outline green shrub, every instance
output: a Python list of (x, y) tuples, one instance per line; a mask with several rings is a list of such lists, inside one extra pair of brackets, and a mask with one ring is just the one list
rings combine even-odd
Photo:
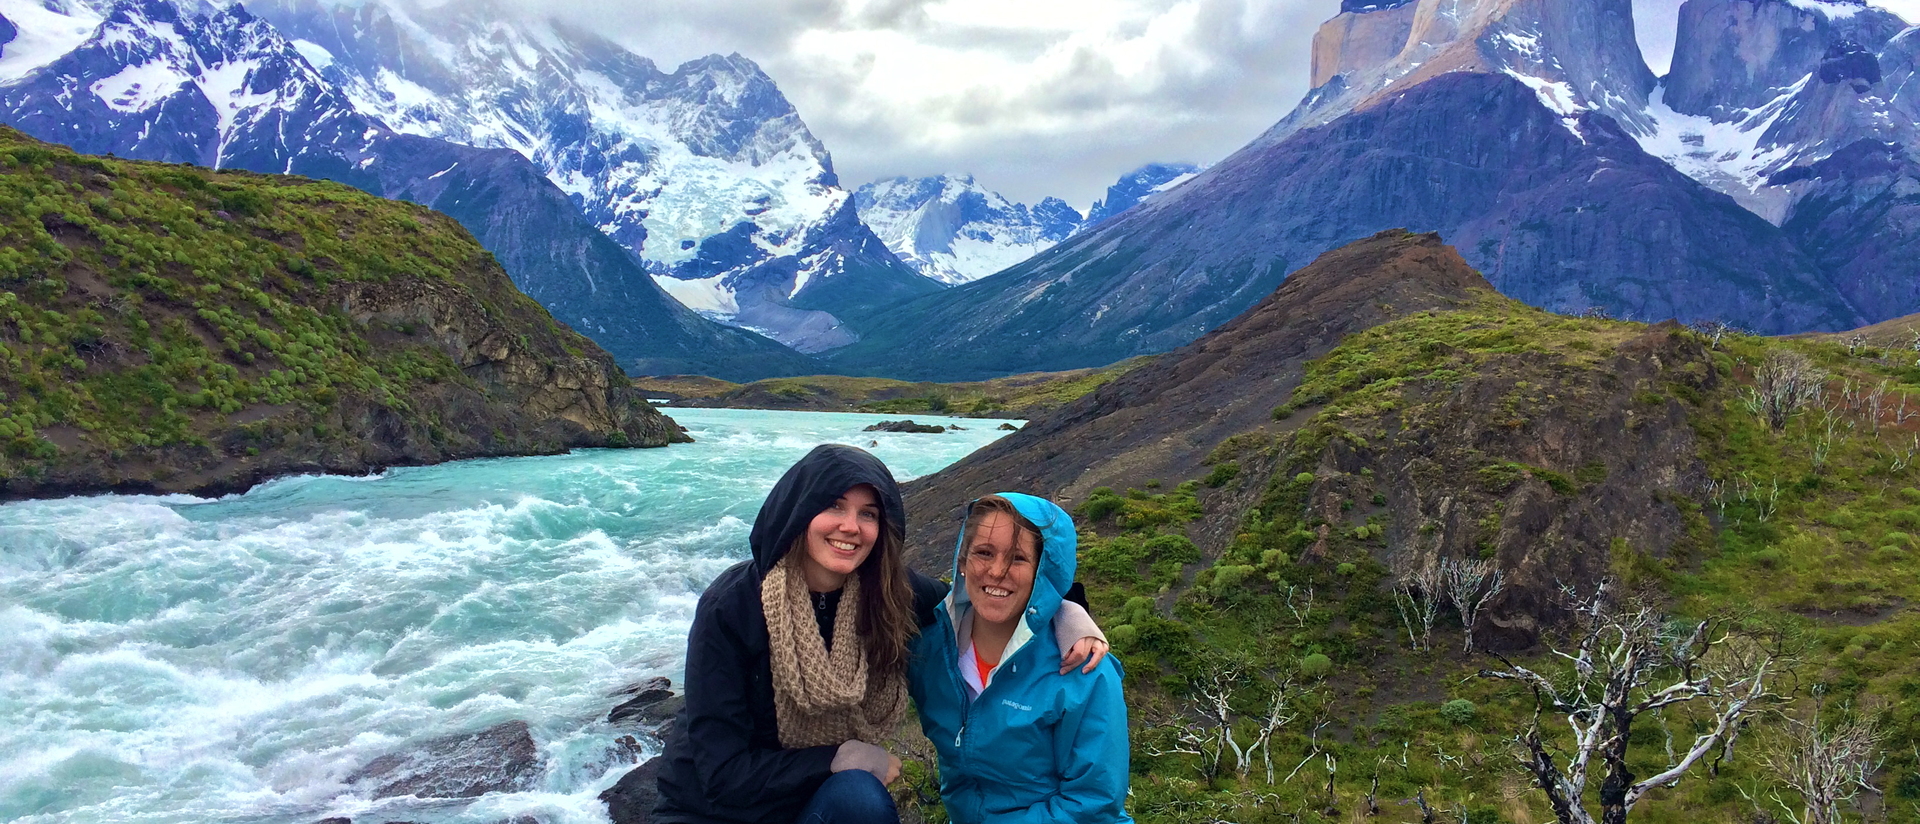
[(1311, 484), (1315, 479), (1315, 475), (1311, 472), (1300, 472), (1294, 476), (1293, 483), (1302, 485)]
[(1100, 487), (1093, 490), (1088, 499), (1080, 506), (1078, 514), (1087, 520), (1098, 521), (1117, 513), (1125, 507), (1126, 501), (1116, 491), (1109, 487)]
[(1205, 485), (1211, 488), (1218, 488), (1233, 480), (1238, 474), (1241, 466), (1235, 461), (1228, 461), (1215, 465), (1203, 481)]
[(1477, 714), (1477, 708), (1474, 703), (1466, 699), (1454, 699), (1444, 703), (1439, 710), (1440, 717), (1452, 724), (1462, 726), (1470, 724), (1474, 721)]
[(1331, 659), (1323, 653), (1312, 653), (1300, 659), (1298, 667), (1301, 675), (1310, 679), (1322, 679), (1331, 673), (1333, 666)]
[(1210, 593), (1216, 598), (1223, 598), (1240, 590), (1257, 569), (1253, 566), (1233, 565), (1213, 567), (1214, 574), (1209, 589)]
[(1346, 562), (1338, 565), (1335, 570), (1337, 574), (1343, 577), (1351, 577), (1357, 570), (1357, 565), (1350, 562)]
[(1153, 599), (1143, 596), (1136, 596), (1129, 599), (1122, 608), (1122, 617), (1124, 622), (1130, 624), (1137, 624), (1142, 623), (1155, 612), (1155, 605)]
[(1115, 651), (1124, 652), (1130, 651), (1138, 641), (1139, 633), (1138, 628), (1131, 624), (1123, 624), (1110, 628), (1107, 632), (1109, 644)]

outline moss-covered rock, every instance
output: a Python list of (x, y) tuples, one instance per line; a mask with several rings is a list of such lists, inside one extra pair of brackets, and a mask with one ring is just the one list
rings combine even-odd
[(452, 220), (422, 207), (377, 198), (344, 186), (310, 180), (83, 156), (0, 127), (0, 449), (0, 498), (106, 491), (228, 492), (288, 472), (350, 472), (471, 457), (549, 453), (591, 446), (655, 446), (687, 439), (679, 427), (650, 406), (600, 348), (562, 325), (514, 287), (495, 260)]

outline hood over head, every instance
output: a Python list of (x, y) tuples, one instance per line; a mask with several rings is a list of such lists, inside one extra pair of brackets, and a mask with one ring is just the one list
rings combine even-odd
[(885, 464), (872, 454), (856, 447), (839, 444), (821, 444), (788, 469), (770, 492), (758, 513), (750, 534), (755, 574), (762, 577), (785, 555), (815, 517), (849, 489), (861, 483), (875, 488), (882, 507), (882, 531), (891, 530), (904, 534), (906, 524), (904, 504), (898, 484)]
[[(1071, 586), (1077, 571), (1077, 533), (1072, 517), (1060, 507), (1047, 499), (1021, 493), (1001, 492), (996, 494), (1012, 503), (1016, 511), (1040, 530), (1041, 551), (1032, 592), (1028, 602), (1028, 625), (1036, 629), (1047, 626)], [(954, 583), (949, 600), (956, 611), (971, 602), (960, 574), (968, 534), (963, 529), (955, 548), (953, 578)], [(972, 508), (969, 504), (966, 516), (970, 520)]]

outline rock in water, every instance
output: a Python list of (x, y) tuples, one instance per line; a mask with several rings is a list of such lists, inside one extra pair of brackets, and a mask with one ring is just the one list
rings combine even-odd
[(658, 799), (657, 774), (662, 762), (662, 757), (655, 757), (628, 772), (612, 787), (602, 793), (599, 797), (607, 805), (610, 818), (614, 824), (646, 824), (650, 819), (651, 812)]
[(900, 421), (885, 421), (866, 427), (863, 431), (872, 432), (876, 431), (885, 432), (938, 434), (946, 432), (946, 427), (938, 425), (929, 425), (919, 424), (909, 419)]
[(475, 733), (449, 736), (420, 743), (410, 751), (379, 757), (348, 777), (348, 784), (372, 786), (374, 799), (410, 795), (426, 798), (469, 798), (496, 792), (510, 792), (531, 788), (542, 766), (526, 722), (512, 721)]

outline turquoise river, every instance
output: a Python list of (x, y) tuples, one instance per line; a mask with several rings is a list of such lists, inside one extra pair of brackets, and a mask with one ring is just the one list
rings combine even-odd
[[(598, 795), (632, 765), (612, 742), (626, 731), (605, 723), (618, 688), (654, 674), (680, 679), (686, 628), (699, 593), (719, 572), (747, 555), (747, 531), (765, 493), (786, 467), (819, 442), (867, 444), (904, 480), (936, 471), (997, 438), (999, 420), (938, 420), (967, 428), (940, 435), (864, 433), (878, 415), (727, 410), (671, 410), (697, 441), (660, 450), (583, 450), (564, 456), (469, 461), (358, 477), (288, 477), (227, 498), (103, 496), (11, 503), (0, 510), (0, 822), (225, 822), (307, 824), (326, 818), (489, 824), (528, 817), (546, 824), (605, 822)], [(343, 780), (367, 762), (423, 739), (478, 730), (514, 719), (528, 722), (545, 769), (533, 790), (453, 803), (370, 798)]]

